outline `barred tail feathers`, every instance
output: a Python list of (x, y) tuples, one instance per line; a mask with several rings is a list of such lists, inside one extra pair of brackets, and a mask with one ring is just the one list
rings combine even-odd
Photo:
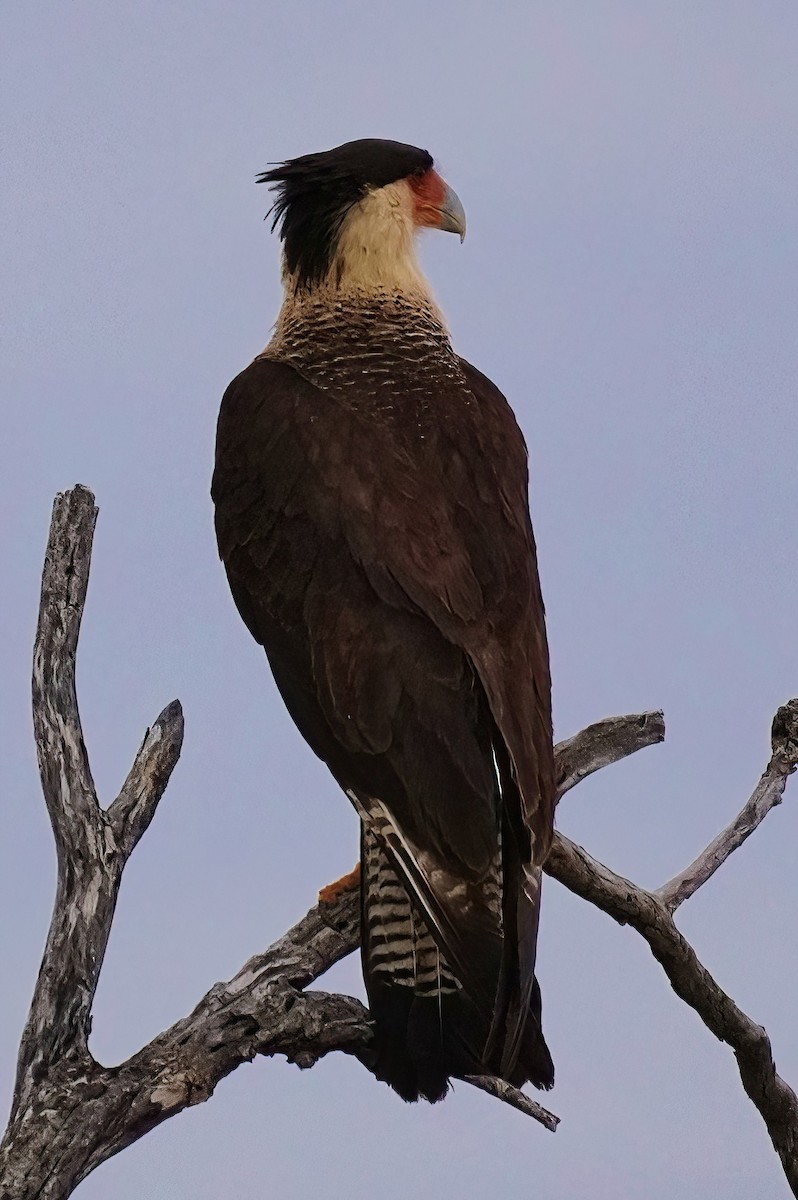
[[(389, 1083), (405, 1100), (440, 1100), (447, 1092), (449, 1078), (492, 1072), (519, 1086), (529, 1080), (539, 1087), (551, 1086), (554, 1070), (540, 1030), (540, 993), (532, 976), (526, 987), (520, 986), (519, 965), (536, 930), (537, 904), (532, 912), (535, 929), (529, 929), (529, 901), (515, 895), (502, 897), (501, 866), (484, 887), (484, 903), (494, 909), (493, 927), (486, 932), (484, 921), (458, 923), (429, 888), (416, 860), (379, 801), (355, 801), (362, 817), (362, 958), (367, 991), (375, 1026), (375, 1075)], [(510, 918), (506, 938), (502, 938), (502, 900), (520, 908), (520, 919)], [(527, 919), (523, 933), (520, 927), (523, 914)]]

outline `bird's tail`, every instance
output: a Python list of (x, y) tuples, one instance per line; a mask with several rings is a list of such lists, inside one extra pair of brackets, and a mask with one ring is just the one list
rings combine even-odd
[(469, 1011), (468, 1001), (422, 918), (411, 904), (408, 892), (379, 837), (364, 824), (361, 843), (362, 960), (370, 1008), (374, 1023), (374, 1074), (391, 1085), (404, 1100), (414, 1101), (422, 1097), (434, 1103), (447, 1093), (450, 1075), (476, 1069), (474, 1057), (467, 1052), (468, 1026), (472, 1024), (478, 1041), (479, 1015)]
[[(435, 1103), (447, 1093), (450, 1078), (489, 1073), (501, 1076), (519, 1087), (529, 1081), (542, 1088), (553, 1083), (553, 1066), (540, 1029), (540, 993), (535, 982), (527, 995), (518, 987), (518, 953), (499, 937), (476, 936), (473, 946), (474, 971), (482, 959), (481, 973), (493, 981), (492, 1004), (480, 1003), (447, 960), (427, 920), (410, 894), (415, 892), (375, 820), (362, 826), (362, 961), (374, 1027), (373, 1072), (408, 1102), (423, 1098)], [(468, 937), (462, 949), (468, 955)], [(514, 941), (519, 933), (508, 930)]]

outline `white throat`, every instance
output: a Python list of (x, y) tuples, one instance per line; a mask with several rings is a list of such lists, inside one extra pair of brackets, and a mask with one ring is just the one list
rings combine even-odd
[[(401, 181), (368, 192), (349, 210), (342, 224), (334, 256), (327, 277), (310, 294), (318, 301), (325, 292), (331, 301), (349, 298), (399, 294), (414, 298), (437, 309), (428, 283), (421, 270), (416, 253), (417, 226), (414, 219), (414, 198), (408, 182)], [(295, 280), (284, 268), (283, 277), (286, 304), (295, 303), (300, 300)]]

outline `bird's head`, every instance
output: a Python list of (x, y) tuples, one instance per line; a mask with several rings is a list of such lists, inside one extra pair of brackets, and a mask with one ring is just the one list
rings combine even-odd
[(377, 139), (361, 139), (321, 153), (310, 154), (279, 164), (257, 178), (273, 187), (277, 195), (269, 214), (284, 243), (284, 270), (286, 287), (295, 293), (323, 286), (334, 290), (426, 292), (426, 285), (415, 258), (415, 235), (423, 228), (443, 229), (465, 236), (465, 213), (457, 195), (436, 172), (429, 152), (406, 144)]

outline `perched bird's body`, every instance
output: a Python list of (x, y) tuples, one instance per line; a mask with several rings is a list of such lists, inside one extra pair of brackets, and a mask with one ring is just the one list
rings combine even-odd
[(289, 163), (266, 176), (280, 187), (276, 208), (285, 244), (284, 303), (269, 347), (230, 385), (221, 407), (213, 488), (219, 546), (237, 606), (250, 631), (266, 650), (278, 688), (295, 723), (362, 815), (362, 935), (364, 972), (375, 1025), (375, 1072), (407, 1099), (440, 1099), (451, 1075), (492, 1072), (516, 1084), (552, 1085), (553, 1068), (540, 1028), (540, 1000), (534, 973), (541, 864), (550, 844), (554, 796), (548, 657), (533, 537), (528, 513), (526, 449), (512, 412), (494, 385), (456, 354), (415, 258), (414, 239), (420, 225), (464, 231), (462, 210), (424, 152), (392, 143), (363, 142)]

